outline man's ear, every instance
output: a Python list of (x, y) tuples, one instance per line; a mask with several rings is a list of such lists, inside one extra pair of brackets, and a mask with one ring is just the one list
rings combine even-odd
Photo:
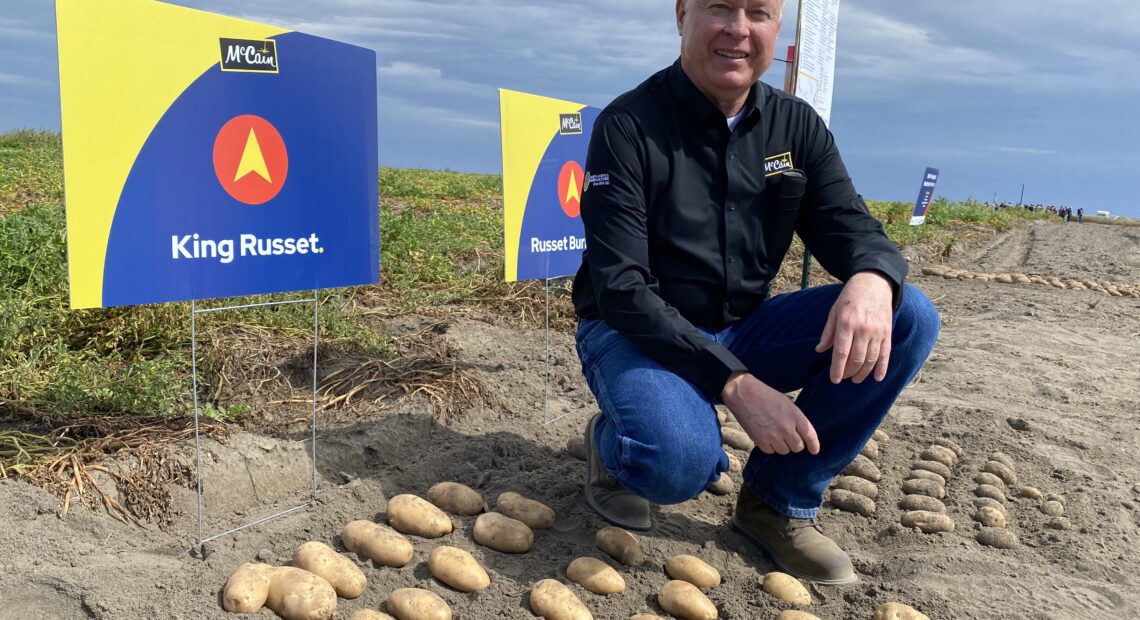
[(678, 36), (682, 34), (683, 24), (686, 10), (684, 5), (685, 5), (686, 0), (676, 0), (676, 4), (675, 11)]

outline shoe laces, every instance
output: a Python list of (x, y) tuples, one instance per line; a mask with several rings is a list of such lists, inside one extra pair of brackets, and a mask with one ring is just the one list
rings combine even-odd
[(795, 534), (798, 530), (810, 528), (813, 528), (822, 534), (822, 528), (818, 518), (804, 519), (795, 519), (793, 518), (788, 521), (787, 529), (790, 534)]

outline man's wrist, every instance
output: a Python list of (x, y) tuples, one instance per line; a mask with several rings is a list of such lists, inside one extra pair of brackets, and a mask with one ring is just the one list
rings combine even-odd
[(721, 398), (722, 402), (731, 396), (735, 391), (739, 384), (748, 373), (743, 371), (737, 371), (730, 374), (721, 392)]

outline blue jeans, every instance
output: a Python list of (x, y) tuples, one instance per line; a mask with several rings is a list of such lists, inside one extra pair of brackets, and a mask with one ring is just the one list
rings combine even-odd
[[(715, 332), (701, 330), (704, 335), (729, 349), (764, 383), (783, 393), (801, 389), (796, 403), (815, 427), (822, 446), (819, 454), (768, 455), (754, 448), (744, 470), (744, 483), (774, 510), (794, 518), (815, 518), (829, 482), (853, 460), (881, 422), (904, 387), (913, 379), (935, 344), (940, 325), (939, 314), (919, 289), (906, 284), (900, 308), (895, 312), (889, 370), (881, 383), (870, 377), (857, 385), (848, 379), (835, 386), (828, 377), (832, 352), (815, 352), (831, 308), (843, 287), (832, 284), (768, 298), (742, 322)], [(595, 428), (595, 442), (603, 465), (629, 490), (657, 504), (680, 503), (698, 495), (728, 467), (713, 401), (689, 383), (651, 359), (600, 319), (581, 322), (575, 337), (584, 375), (603, 412)]]

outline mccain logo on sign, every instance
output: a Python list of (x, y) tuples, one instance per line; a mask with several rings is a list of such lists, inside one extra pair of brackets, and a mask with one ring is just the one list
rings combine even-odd
[(573, 113), (569, 114), (560, 114), (560, 124), (559, 135), (581, 135), (583, 132), (582, 118), (580, 113)]
[(276, 42), (272, 40), (255, 40), (220, 38), (221, 58), (221, 69), (225, 71), (278, 73), (278, 64)]

